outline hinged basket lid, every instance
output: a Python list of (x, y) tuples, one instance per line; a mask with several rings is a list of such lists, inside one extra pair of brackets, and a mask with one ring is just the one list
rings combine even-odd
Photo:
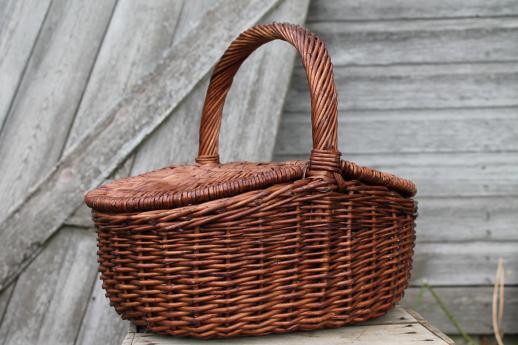
[(204, 165), (198, 164), (167, 167), (140, 175), (114, 181), (89, 192), (85, 199), (87, 205), (96, 210), (103, 211), (135, 211), (165, 209), (195, 204), (230, 196), (253, 190), (266, 188), (272, 185), (292, 181), (302, 177), (308, 162), (303, 161), (290, 161), (281, 163), (260, 163), (238, 162), (216, 165)]

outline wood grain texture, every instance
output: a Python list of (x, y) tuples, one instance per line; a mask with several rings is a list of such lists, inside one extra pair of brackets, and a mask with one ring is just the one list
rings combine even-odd
[[(149, 3), (133, 1), (118, 2), (87, 86), (70, 134), (67, 143), (66, 150), (73, 146), (88, 131), (99, 115), (115, 104), (140, 79), (146, 76), (159, 62), (164, 51), (170, 47), (182, 6), (182, 1), (156, 1)], [(88, 303), (88, 308), (80, 327), (76, 344), (119, 344), (127, 330), (128, 323), (120, 319), (109, 303), (101, 286), (101, 281), (97, 279)], [(75, 211), (67, 223), (87, 227), (92, 227), (90, 210), (84, 206)], [(127, 177), (134, 160), (130, 157), (117, 170), (112, 178)], [(92, 261), (89, 266), (97, 270), (97, 262)]]
[[(485, 108), (479, 109), (404, 110), (350, 112), (346, 110), (342, 112), (339, 122), (339, 146), (343, 153), (352, 154), (412, 153), (483, 152), (492, 152), (513, 151), (518, 150), (518, 108)], [(287, 113), (284, 120), (281, 124), (277, 150), (279, 154), (298, 154), (309, 153), (311, 146), (311, 128), (309, 116), (305, 113)]]
[(459, 198), (453, 196), (445, 198), (418, 198), (419, 214), (417, 221), (417, 242), (446, 242), (450, 243), (472, 241), (518, 241), (518, 233), (516, 223), (518, 211), (518, 200), (517, 196), (497, 197), (475, 197)]
[[(78, 336), (75, 345), (96, 345), (100, 344), (105, 345), (119, 345), (127, 332), (129, 327), (129, 322), (121, 319), (110, 305), (108, 300), (105, 296), (105, 292), (102, 288), (102, 282), (97, 275), (93, 290), (88, 302), (88, 308), (82, 321)], [(96, 262), (94, 267), (98, 268)]]
[(112, 107), (141, 79), (151, 72), (161, 58), (166, 49), (170, 47), (182, 6), (183, 1), (161, 1), (144, 2), (131, 0), (118, 2), (111, 21), (83, 97), (67, 142), (67, 149), (74, 145), (83, 134), (88, 132), (90, 128), (106, 110)]
[(100, 3), (77, 1), (53, 1), (47, 17), (35, 46), (19, 89), (0, 136), (0, 162), (2, 169), (2, 179), (0, 179), (0, 193), (9, 206), (0, 208), (0, 221), (4, 220), (13, 206), (21, 202), (24, 196), (53, 166), (59, 158), (71, 123), (109, 21), (115, 1), (111, 0)]
[[(260, 161), (271, 160), (272, 153), (282, 105), (291, 73), (291, 66), (296, 53), (293, 48), (281, 42), (272, 42), (256, 52), (245, 63), (236, 77), (228, 99), (223, 120), (224, 133), (221, 138), (222, 156), (225, 161), (244, 159)], [(132, 174), (137, 174), (175, 163), (192, 163), (196, 153), (198, 130), (202, 105), (207, 86), (207, 78), (203, 79), (153, 135), (138, 148)], [(174, 34), (174, 42), (180, 40), (202, 20), (204, 13), (211, 8), (203, 1), (191, 1), (188, 6), (184, 6)], [(307, 3), (289, 1), (285, 1), (260, 22), (271, 22), (277, 20), (288, 20), (294, 23), (302, 23), (307, 9)], [(90, 226), (91, 222), (90, 210), (84, 207), (68, 220), (67, 224), (82, 226)], [(242, 147), (240, 157), (234, 156), (236, 146)], [(247, 130), (243, 130), (244, 124), (254, 122), (254, 127), (246, 126)], [(272, 82), (273, 88), (264, 85)], [(243, 97), (242, 90), (249, 90)], [(107, 39), (111, 35), (108, 30)]]
[(96, 243), (94, 233), (66, 228), (61, 231), (51, 239), (45, 251), (20, 275), (0, 329), (0, 334), (4, 335), (4, 345), (21, 344), (70, 344), (74, 343), (88, 300), (96, 272), (95, 267), (91, 263), (95, 262)]
[[(81, 203), (84, 192), (98, 185), (114, 171), (145, 137), (155, 130), (207, 72), (231, 38), (256, 22), (276, 3), (272, 0), (257, 0), (235, 4), (222, 3), (216, 11), (208, 13), (203, 22), (172, 49), (149, 77), (130, 94), (100, 120), (89, 133), (69, 151), (47, 177), (41, 181), (0, 226), (5, 229), (0, 236), (2, 247), (0, 254), (0, 288), (2, 288), (20, 272), (29, 259), (41, 249), (42, 242), (55, 232), (68, 217)], [(217, 31), (212, 28), (211, 22), (222, 22)], [(24, 224), (23, 220), (30, 222)]]
[[(482, 63), (478, 64), (412, 65), (353, 67), (338, 67), (334, 69), (338, 93), (339, 108), (346, 111), (359, 110), (422, 109), (491, 107), (512, 107), (518, 105), (518, 63)], [(309, 112), (309, 100), (305, 76), (302, 68), (296, 68), (293, 77), (290, 89), (286, 101), (285, 112)]]
[(8, 306), (14, 290), (16, 283), (16, 281), (15, 281), (5, 289), (4, 290), (0, 292), (0, 339), (5, 339), (8, 331), (8, 329), (4, 328), (1, 327), (2, 324), (5, 317)]
[(518, 241), (497, 242), (474, 241), (470, 242), (449, 243), (445, 242), (429, 243), (416, 243), (411, 285), (420, 286), (424, 279), (432, 285), (448, 286), (493, 285), (498, 259), (502, 257), (505, 261), (506, 284), (518, 286)]
[(308, 21), (349, 21), (372, 20), (388, 20), (406, 18), (452, 18), (465, 17), (494, 16), (509, 16), (518, 14), (518, 3), (513, 0), (472, 0), (468, 1), (460, 0), (437, 0), (433, 1), (421, 0), (403, 0), (389, 1), (367, 0), (360, 2), (353, 0), (313, 0), (309, 10)]
[[(254, 345), (311, 345), (315, 344), (338, 345), (344, 344), (367, 345), (414, 345), (418, 343), (424, 342), (431, 345), (447, 345), (448, 343), (437, 337), (426, 328), (419, 324), (412, 324), (410, 328), (408, 325), (385, 325), (363, 326), (353, 326), (317, 332), (298, 332), (285, 335), (247, 338), (247, 344)], [(143, 333), (136, 333), (131, 341), (131, 345), (142, 345), (146, 344), (163, 345), (197, 345), (205, 343), (185, 338), (173, 338), (169, 337)], [(242, 344), (243, 340), (239, 339), (222, 340), (210, 342), (216, 345), (231, 344)]]
[[(253, 161), (268, 161), (272, 159), (278, 125), (280, 119), (284, 97), (287, 91), (296, 52), (292, 47), (282, 42), (272, 42), (254, 53), (243, 65), (236, 77), (228, 96), (223, 117), (220, 144), (222, 161), (248, 160)], [(132, 175), (138, 174), (174, 163), (192, 163), (196, 155), (200, 117), (207, 84), (207, 78), (200, 83), (171, 116), (157, 131), (153, 136), (144, 142), (137, 152)], [(289, 0), (283, 2), (270, 14), (263, 18), (260, 22), (269, 22), (287, 20), (292, 23), (303, 23), (307, 9), (308, 1), (297, 1)], [(182, 36), (188, 21), (179, 22), (176, 35)]]
[(0, 10), (0, 47), (0, 74), (2, 78), (0, 85), (0, 132), (2, 127), (10, 105), (20, 83), (35, 42), (48, 10), (51, 0), (38, 1), (40, 0), (31, 1), (7, 0), (2, 2)]
[[(492, 287), (486, 287), (438, 287), (434, 288), (435, 291), (445, 303), (462, 326), (464, 330), (470, 334), (493, 334), (491, 315), (492, 305)], [(406, 290), (405, 297), (402, 304), (417, 311), (425, 318), (442, 331), (448, 334), (456, 334), (457, 331), (437, 304), (429, 292), (425, 290), (421, 299), (418, 302), (419, 288), (410, 288)], [(518, 287), (514, 286), (505, 287), (505, 309), (503, 321), (503, 331), (508, 334), (516, 333), (516, 321), (518, 318)]]
[[(341, 146), (343, 158), (359, 164), (395, 174), (402, 177), (411, 179), (417, 183), (418, 189), (418, 199), (429, 198), (449, 198), (453, 197), (466, 198), (506, 196), (516, 196), (518, 192), (518, 177), (517, 172), (518, 156), (515, 151), (501, 152), (479, 152), (467, 153), (461, 152), (425, 153), (419, 152), (411, 153), (353, 154), (348, 151), (347, 147)], [(308, 152), (295, 155), (276, 155), (275, 160), (280, 161), (296, 159), (308, 159)], [(365, 144), (369, 145), (369, 141), (364, 138)], [(312, 145), (307, 141), (304, 146)]]
[[(411, 314), (400, 307), (396, 307), (384, 316), (359, 325), (355, 325), (336, 329), (306, 332), (297, 332), (289, 334), (263, 336), (246, 338), (246, 344), (258, 345), (303, 344), (322, 344), (337, 345), (346, 343), (359, 345), (366, 344), (384, 344), (388, 345), (403, 344), (414, 344), (418, 342), (425, 342), (429, 344), (453, 344), (447, 336), (430, 327), (424, 322), (417, 319)], [(122, 345), (142, 345), (146, 344), (165, 345), (195, 345), (204, 343), (206, 341), (184, 338), (169, 337), (130, 331)], [(231, 344), (243, 344), (243, 338), (232, 338), (234, 339), (214, 340), (210, 342), (216, 345)]]
[(518, 18), (514, 17), (503, 18), (446, 19), (442, 18), (435, 20), (374, 21), (362, 22), (322, 22), (309, 24), (309, 28), (320, 36), (326, 41), (335, 66), (352, 65), (373, 65), (433, 63), (454, 63), (504, 61), (515, 61), (518, 54), (518, 45), (509, 43), (514, 41), (518, 34)]

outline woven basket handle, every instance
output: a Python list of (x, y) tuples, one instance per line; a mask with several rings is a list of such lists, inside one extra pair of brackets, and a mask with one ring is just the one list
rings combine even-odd
[(300, 53), (307, 76), (310, 92), (311, 100), (313, 149), (310, 160), (310, 174), (339, 171), (340, 159), (340, 154), (337, 149), (337, 97), (331, 61), (324, 43), (314, 34), (308, 30), (300, 26), (289, 24), (274, 23), (267, 25), (260, 25), (249, 29), (241, 34), (230, 45), (216, 66), (212, 74), (205, 101), (201, 120), (199, 142), (199, 152), (196, 161), (201, 164), (219, 164), (218, 143), (222, 113), (226, 96), (232, 83), (235, 74), (245, 59), (256, 49), (267, 42), (277, 39), (286, 41), (293, 45)]

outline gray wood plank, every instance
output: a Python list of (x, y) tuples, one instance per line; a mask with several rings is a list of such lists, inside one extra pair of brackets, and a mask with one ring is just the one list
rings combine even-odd
[[(404, 154), (395, 153), (375, 154), (349, 154), (347, 147), (342, 147), (342, 158), (366, 166), (379, 170), (389, 172), (414, 181), (418, 186), (418, 199), (426, 198), (479, 197), (518, 196), (518, 176), (517, 172), (518, 160), (518, 155), (516, 151), (467, 153), (461, 152), (435, 153), (424, 153), (420, 152)], [(310, 142), (304, 144), (307, 148), (306, 153), (294, 155), (276, 155), (275, 160), (280, 161), (297, 159), (304, 160), (309, 158)], [(487, 202), (492, 202), (490, 198)]]
[[(358, 154), (448, 152), (491, 152), (514, 151), (518, 150), (518, 108), (486, 108), (482, 109), (413, 110), (349, 112), (343, 110), (339, 122), (339, 146), (342, 151), (351, 154)], [(300, 154), (308, 152), (311, 144), (311, 127), (308, 113), (287, 113), (281, 123), (280, 133), (277, 149), (278, 154)]]
[(183, 2), (163, 0), (147, 2), (129, 0), (118, 2), (104, 40), (83, 97), (67, 142), (67, 150), (77, 142), (80, 136), (87, 132), (96, 121), (100, 115), (113, 106), (121, 98), (141, 79), (151, 72), (161, 58), (165, 50), (170, 47)]
[(121, 344), (122, 345), (132, 345), (134, 344), (135, 334), (134, 332), (129, 332), (124, 338)]
[[(111, 107), (141, 79), (147, 75), (159, 62), (164, 52), (171, 46), (172, 40), (182, 7), (183, 1), (157, 1), (146, 3), (135, 1), (124, 1), (118, 3), (92, 73), (67, 143), (67, 150), (75, 144), (88, 131), (99, 115)], [(89, 300), (87, 312), (82, 322), (76, 344), (119, 344), (128, 330), (128, 322), (122, 320), (111, 306), (101, 287), (102, 283), (98, 278)], [(90, 209), (83, 205), (68, 219), (67, 223), (87, 227), (93, 226)], [(133, 157), (129, 157), (110, 178), (120, 178), (128, 175), (133, 164)], [(98, 267), (94, 261), (93, 266)]]
[[(419, 213), (417, 220), (417, 242), (453, 242), (476, 241), (518, 241), (518, 232), (515, 227), (518, 222), (518, 199), (515, 195), (510, 197), (503, 197), (433, 198), (426, 198), (418, 197)], [(472, 254), (477, 257), (476, 253)]]
[(7, 288), (0, 292), (0, 339), (4, 339), (6, 337), (7, 329), (1, 327), (6, 314), (9, 303), (16, 284), (15, 280), (11, 285), (7, 287)]
[[(211, 340), (211, 343), (218, 345), (227, 344), (252, 344), (256, 345), (269, 344), (275, 345), (280, 344), (320, 344), (337, 345), (346, 343), (359, 345), (366, 344), (385, 344), (389, 345), (402, 344), (414, 344), (418, 342), (425, 342), (429, 344), (452, 344), (446, 336), (440, 337), (426, 327), (407, 312), (403, 311), (410, 321), (402, 322), (377, 323), (375, 319), (367, 323), (335, 329), (306, 332), (297, 332), (285, 334), (254, 337), (223, 339)], [(170, 337), (151, 334), (130, 332), (123, 344), (141, 345), (145, 344), (166, 345), (193, 345), (206, 343), (206, 341), (186, 338)], [(393, 319), (397, 312), (393, 310), (384, 319)]]
[(4, 333), (4, 345), (21, 344), (72, 344), (76, 337), (92, 286), (92, 282), (96, 274), (95, 265), (96, 246), (94, 233), (67, 228), (61, 231), (49, 241), (48, 247), (20, 276), (2, 323), (0, 333)]
[[(471, 334), (493, 334), (491, 314), (492, 302), (492, 286), (481, 286), (479, 287), (434, 287), (435, 291), (445, 303), (448, 307), (450, 311), (463, 327), (465, 331)], [(402, 304), (416, 310), (426, 319), (442, 331), (448, 334), (457, 334), (458, 332), (454, 327), (440, 308), (427, 289), (418, 303), (417, 299), (419, 292), (419, 288), (408, 288), (405, 293), (405, 297)], [(505, 291), (505, 309), (503, 321), (503, 331), (507, 334), (517, 333), (516, 322), (518, 318), (518, 287), (514, 286), (506, 286)]]
[[(50, 170), (59, 158), (71, 123), (89, 75), (106, 28), (111, 16), (114, 0), (99, 2), (69, 1), (58, 0), (53, 2), (36, 44), (12, 107), (0, 136), (0, 163), (2, 170), (2, 179), (0, 179), (0, 193), (8, 206), (12, 206), (19, 203), (30, 188)], [(12, 208), (3, 206), (0, 210), (0, 221), (4, 220)]]
[[(237, 75), (226, 105), (223, 123), (223, 135), (221, 139), (222, 157), (226, 161), (239, 158), (258, 161), (271, 159), (275, 134), (280, 115), (281, 104), (291, 72), (290, 66), (296, 54), (292, 47), (273, 42), (254, 53), (250, 59), (246, 61)], [(201, 109), (207, 86), (207, 78), (205, 78), (160, 127), (139, 149), (132, 174), (136, 174), (175, 163), (191, 163), (196, 154), (198, 131)], [(179, 40), (201, 20), (205, 12), (209, 10), (204, 1), (191, 1), (188, 6), (184, 6), (176, 28), (174, 41)], [(283, 19), (293, 23), (302, 23), (305, 9), (302, 2), (287, 1), (262, 21), (267, 22)], [(67, 220), (67, 224), (85, 227), (91, 226), (91, 217), (89, 208), (83, 207)], [(241, 157), (232, 157), (232, 144), (239, 139), (246, 142), (239, 146), (247, 149), (239, 151)], [(247, 132), (239, 128), (248, 122), (254, 122), (255, 126), (247, 126)], [(272, 79), (276, 80), (273, 89), (268, 85), (261, 85)], [(248, 92), (245, 96), (237, 94), (243, 90), (256, 90), (256, 92)], [(267, 98), (276, 98), (275, 102), (265, 102)], [(264, 103), (264, 107), (258, 107), (256, 103)], [(107, 38), (111, 35), (108, 31)]]
[[(66, 225), (82, 228), (93, 228), (94, 224), (92, 220), (92, 210), (83, 202), (70, 216), (64, 223)], [(105, 182), (108, 182), (113, 180), (127, 177), (130, 173), (131, 169), (133, 165), (134, 157), (135, 156), (131, 155), (113, 172)]]
[[(273, 0), (255, 0), (255, 1), (235, 3), (221, 3), (217, 10), (207, 14), (203, 22), (172, 49), (149, 77), (114, 108), (108, 111), (89, 133), (83, 137), (59, 162), (55, 169), (30, 192), (0, 226), (4, 230), (0, 235), (2, 246), (0, 253), (0, 288), (5, 287), (41, 249), (41, 244), (56, 231), (59, 227), (81, 203), (85, 192), (103, 182), (150, 133), (157, 128), (178, 104), (207, 73), (229, 41), (240, 32), (256, 23), (277, 2)], [(221, 23), (215, 30), (212, 25), (213, 22)]]
[(419, 20), (351, 22), (322, 22), (310, 24), (309, 28), (325, 40), (330, 51), (333, 63), (337, 66), (348, 65), (366, 65), (436, 63), (509, 61), (516, 61), (518, 53), (518, 18), (514, 17), (507, 18), (492, 18)]
[[(510, 107), (518, 105), (518, 63), (482, 63), (480, 64), (410, 65), (357, 67), (338, 67), (334, 69), (338, 92), (339, 106), (341, 110), (394, 109), (426, 109), (471, 107)], [(309, 113), (309, 99), (304, 71), (296, 67), (286, 102), (285, 111)]]
[[(182, 5), (182, 1), (168, 2), (156, 2), (145, 4), (129, 1), (118, 3), (96, 63), (68, 141), (67, 147), (71, 147), (96, 119), (91, 117), (102, 113), (106, 109), (111, 106), (140, 78), (144, 77), (159, 60), (165, 49), (169, 47), (179, 13)], [(110, 306), (101, 287), (101, 282), (97, 281), (91, 296), (86, 316), (83, 320), (76, 343), (81, 344), (119, 344), (127, 329), (127, 322), (121, 320)], [(68, 223), (92, 226), (90, 210), (83, 205), (74, 214)], [(118, 169), (117, 173), (126, 176), (132, 164), (132, 159), (128, 159), (122, 167)]]
[[(207, 74), (199, 83), (157, 130), (154, 134), (145, 140), (139, 147), (134, 156), (134, 163), (128, 174), (134, 175), (169, 165), (173, 163), (191, 163), (196, 152), (197, 146), (197, 131), (200, 119), (202, 103), (206, 92), (209, 77)], [(215, 9), (202, 0), (193, 0), (183, 7), (174, 34), (173, 43), (179, 42), (202, 21), (207, 12)], [(214, 6), (215, 2), (210, 4)]]
[[(278, 124), (296, 53), (292, 47), (282, 42), (271, 42), (254, 53), (242, 66), (228, 95), (223, 116), (220, 144), (221, 161), (247, 160), (254, 161), (268, 161), (272, 158)], [(201, 112), (207, 85), (207, 78), (194, 89), (194, 90), (164, 124), (157, 131), (154, 135), (144, 142), (137, 152), (133, 171), (133, 175), (175, 163), (192, 163), (196, 155), (198, 139), (198, 131)], [(260, 22), (270, 22), (284, 20), (294, 23), (304, 23), (308, 2), (288, 0), (283, 2), (269, 15)], [(185, 24), (180, 23), (176, 34), (181, 35)]]
[(360, 2), (353, 0), (312, 0), (307, 21), (338, 21), (381, 20), (407, 18), (447, 18), (493, 16), (509, 16), (518, 14), (518, 3), (513, 0), (473, 0), (469, 1), (459, 0), (436, 0), (432, 1), (422, 0), (402, 0), (390, 1), (364, 0)]
[(505, 262), (506, 285), (518, 285), (518, 242), (509, 241), (500, 242), (475, 241), (471, 242), (449, 243), (445, 242), (425, 243), (417, 243), (415, 250), (414, 265), (411, 282), (411, 286), (420, 286), (425, 279), (432, 285), (441, 285), (445, 286), (452, 285), (462, 286), (477, 285), (493, 285), (498, 260), (501, 256)]
[(4, 0), (0, 10), (0, 47), (0, 74), (2, 78), (0, 85), (0, 132), (10, 105), (18, 87), (19, 83), (22, 78), (26, 65), (50, 4), (50, 0), (19, 1), (15, 0)]
[[(116, 7), (86, 89), (65, 147), (65, 153), (79, 140), (81, 136), (88, 132), (101, 114), (111, 107), (154, 68), (160, 61), (166, 49), (171, 46), (182, 8), (183, 1), (156, 1), (148, 3), (144, 3), (137, 1), (124, 1), (118, 3)], [(68, 225), (83, 227), (89, 227), (93, 225), (91, 218), (91, 211), (83, 204), (67, 221)], [(122, 169), (124, 173), (118, 169), (119, 178), (125, 177), (129, 174), (133, 160), (132, 158), (127, 167)]]
[[(341, 345), (344, 341), (348, 344), (365, 345), (375, 345), (379, 344), (388, 345), (396, 345), (415, 344), (419, 342), (425, 342), (428, 344), (449, 344), (442, 339), (437, 337), (426, 328), (419, 324), (416, 324), (411, 326), (411, 330), (404, 325), (370, 326), (354, 326), (338, 329), (304, 333), (306, 332), (293, 333), (286, 335), (276, 335), (261, 337), (247, 338), (247, 344), (256, 345), (291, 345), (295, 344), (306, 345), (314, 344)], [(134, 336), (130, 335), (131, 345), (142, 345), (146, 344), (163, 345), (197, 345), (205, 343), (198, 340), (179, 338), (173, 338), (169, 337), (143, 333), (136, 333)], [(231, 339), (227, 340), (216, 340), (210, 342), (217, 345), (228, 344), (243, 344), (243, 339)]]
[(434, 334), (435, 335), (440, 338), (448, 344), (450, 345), (454, 345), (455, 343), (451, 338), (446, 335), (441, 331), (430, 323), (430, 322), (425, 319), (418, 313), (415, 310), (409, 309), (408, 312), (410, 314), (424, 327)]
[(102, 288), (102, 282), (98, 275), (92, 294), (88, 303), (88, 307), (79, 332), (75, 345), (96, 345), (100, 344), (105, 345), (116, 345), (120, 344), (125, 335), (128, 331), (129, 326), (129, 322), (122, 320), (113, 307), (110, 306), (108, 298), (105, 296), (105, 292)]

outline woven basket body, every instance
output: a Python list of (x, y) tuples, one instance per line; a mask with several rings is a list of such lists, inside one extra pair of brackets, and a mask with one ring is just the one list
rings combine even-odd
[[(416, 207), (412, 197), (416, 190), (412, 182), (341, 160), (336, 146), (337, 134), (336, 94), (331, 64), (323, 42), (304, 28), (285, 24), (271, 24), (252, 28), (240, 35), (230, 46), (213, 72), (202, 116), (199, 153), (196, 164), (166, 168), (103, 186), (87, 194), (86, 201), (92, 209), (98, 232), (99, 260), (103, 286), (112, 304), (121, 316), (153, 332), (202, 338), (210, 338), (265, 334), (336, 327), (359, 322), (382, 315), (400, 300), (409, 281), (415, 235), (414, 224)], [(309, 161), (294, 161), (268, 164), (243, 162), (220, 164), (218, 156), (218, 138), (224, 101), (234, 76), (243, 60), (259, 46), (274, 39), (286, 40), (300, 51), (308, 77), (312, 104), (313, 148)]]

